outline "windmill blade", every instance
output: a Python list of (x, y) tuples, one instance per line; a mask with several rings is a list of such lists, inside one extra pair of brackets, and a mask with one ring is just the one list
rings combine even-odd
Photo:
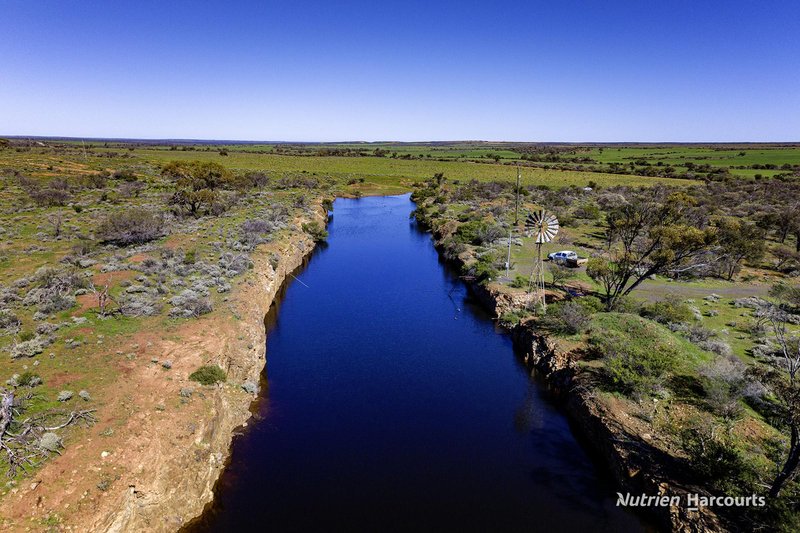
[(560, 226), (556, 216), (543, 210), (539, 210), (528, 215), (525, 221), (525, 227), (529, 234), (535, 237), (535, 242), (539, 244), (551, 241), (558, 232)]

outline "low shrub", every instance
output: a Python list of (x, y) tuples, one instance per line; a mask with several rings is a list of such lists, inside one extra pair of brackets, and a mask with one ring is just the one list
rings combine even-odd
[(606, 374), (613, 389), (636, 399), (640, 399), (660, 389), (667, 375), (678, 368), (682, 356), (699, 357), (698, 350), (691, 354), (684, 353), (692, 349), (691, 345), (678, 339), (662, 326), (647, 321), (634, 315), (614, 313), (603, 313), (594, 316), (589, 341), (590, 348), (604, 360)]
[(190, 289), (186, 289), (169, 301), (173, 306), (169, 313), (172, 317), (182, 317), (186, 318), (195, 317), (211, 312), (213, 309), (213, 305), (210, 299), (201, 295), (195, 291)]
[(514, 280), (508, 285), (514, 288), (523, 288), (527, 289), (530, 284), (529, 279), (525, 276), (517, 274)]
[(574, 300), (591, 314), (603, 311), (605, 307), (602, 301), (598, 297), (594, 296), (584, 296)]
[(102, 242), (125, 246), (145, 243), (162, 237), (165, 233), (165, 226), (163, 216), (141, 208), (131, 208), (121, 212), (110, 215), (100, 224), (97, 231), (98, 237)]
[(11, 331), (15, 331), (19, 329), (21, 322), (19, 318), (9, 309), (0, 309), (0, 329), (6, 329)]
[(694, 316), (693, 312), (688, 305), (684, 303), (677, 297), (673, 295), (669, 295), (665, 298), (642, 307), (640, 312), (641, 316), (651, 319), (663, 324), (684, 323), (691, 321)]
[(26, 371), (19, 377), (18, 382), (19, 386), (27, 386), (34, 387), (42, 384), (42, 379), (39, 375), (34, 373), (30, 371)]
[[(484, 239), (491, 237), (490, 232), (491, 223), (483, 220), (470, 220), (458, 226), (453, 237), (458, 241), (465, 244), (480, 245), (487, 241)], [(502, 232), (493, 238), (498, 238), (502, 236)]]
[(465, 265), (463, 269), (465, 275), (474, 276), (478, 282), (482, 283), (490, 281), (498, 276), (497, 264), (498, 258), (492, 253), (485, 253), (474, 262), (468, 265)]
[(713, 422), (709, 420), (699, 420), (692, 423), (688, 428), (681, 432), (681, 443), (688, 456), (689, 462), (696, 475), (715, 489), (729, 495), (748, 495), (756, 491), (756, 487), (759, 482), (757, 474), (734, 442), (715, 432)]
[(711, 410), (718, 415), (731, 420), (741, 415), (743, 408), (741, 402), (748, 389), (749, 382), (746, 376), (746, 366), (740, 361), (734, 357), (720, 357), (714, 361), (701, 367), (699, 373), (702, 379), (707, 401)]
[(203, 385), (212, 385), (218, 382), (224, 382), (227, 377), (225, 372), (217, 365), (206, 365), (200, 367), (191, 374), (190, 374), (189, 379), (200, 383)]
[(585, 307), (576, 302), (570, 301), (553, 304), (547, 308), (547, 313), (543, 319), (543, 322), (545, 326), (556, 331), (570, 335), (580, 333), (586, 329), (590, 321), (590, 314)]
[(326, 240), (328, 236), (328, 233), (318, 222), (314, 221), (309, 223), (304, 223), (302, 226), (303, 231), (309, 234), (315, 242), (321, 242)]

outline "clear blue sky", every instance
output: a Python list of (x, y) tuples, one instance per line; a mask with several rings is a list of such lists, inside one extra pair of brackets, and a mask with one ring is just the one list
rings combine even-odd
[(110, 137), (320, 141), (351, 140), (447, 140), (466, 139), (542, 141), (800, 141), (800, 3), (796, 1), (592, 1), (398, 2), (366, 1), (282, 2), (76, 1), (0, 0), (0, 134)]

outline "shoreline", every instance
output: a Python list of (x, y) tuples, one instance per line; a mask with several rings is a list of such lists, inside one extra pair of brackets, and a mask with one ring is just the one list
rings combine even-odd
[[(590, 453), (598, 458), (611, 477), (616, 488), (634, 494), (646, 494), (686, 500), (689, 494), (711, 495), (701, 487), (674, 480), (660, 470), (672, 470), (675, 466), (660, 464), (657, 451), (649, 449), (648, 444), (632, 440), (618, 419), (619, 413), (612, 412), (596, 398), (587, 375), (581, 373), (577, 365), (580, 355), (571, 350), (562, 350), (545, 335), (538, 333), (530, 323), (519, 323), (511, 329), (503, 327), (511, 337), (515, 350), (520, 353), (527, 368), (556, 392), (567, 417), (580, 440), (591, 445)], [(633, 510), (661, 530), (687, 532), (719, 532), (732, 530), (733, 526), (727, 523), (710, 508), (691, 509), (679, 506), (657, 506)], [(514, 306), (513, 297), (492, 284), (484, 285), (474, 281), (461, 279), (484, 308), (496, 318)], [(449, 259), (444, 254), (440, 241), (430, 227), (418, 220), (419, 224), (428, 231), (441, 260), (459, 269), (464, 263), (461, 257)]]
[[(45, 530), (54, 520), (61, 531), (94, 531), (117, 532), (142, 531), (175, 532), (200, 515), (213, 498), (213, 489), (228, 459), (235, 433), (252, 418), (251, 406), (257, 395), (243, 389), (245, 381), (259, 385), (265, 364), (266, 338), (265, 318), (290, 273), (302, 265), (317, 247), (307, 232), (297, 230), (257, 248), (250, 255), (253, 267), (234, 287), (229, 297), (211, 314), (175, 325), (174, 329), (140, 330), (117, 345), (130, 351), (130, 359), (112, 362), (123, 370), (119, 379), (110, 386), (113, 393), (105, 407), (99, 411), (99, 423), (85, 430), (80, 439), (37, 470), (27, 483), (11, 490), (0, 502), (0, 523), (5, 531)], [(216, 364), (227, 373), (226, 383), (203, 387), (187, 378), (199, 365)], [(326, 224), (327, 216), (320, 200), (311, 219)], [(96, 489), (97, 479), (112, 479), (108, 489)], [(126, 412), (124, 419), (109, 415), (109, 407)], [(170, 360), (168, 374), (160, 365), (148, 361)], [(296, 220), (298, 227), (306, 220)]]
[[(280, 260), (277, 270), (272, 267), (267, 253), (260, 249), (251, 255), (254, 266), (251, 277), (243, 281), (237, 289), (233, 303), (239, 316), (237, 334), (226, 339), (230, 345), (236, 344), (243, 339), (248, 342), (248, 350), (232, 346), (222, 357), (219, 365), (228, 373), (228, 386), (213, 388), (213, 406), (206, 416), (200, 437), (194, 443), (202, 445), (204, 461), (198, 461), (192, 453), (175, 453), (167, 463), (159, 467), (157, 477), (142, 496), (138, 487), (128, 487), (116, 511), (95, 522), (92, 529), (113, 532), (136, 531), (176, 531), (198, 518), (214, 497), (213, 490), (227, 462), (236, 430), (246, 425), (253, 415), (250, 408), (256, 396), (241, 389), (240, 384), (247, 381), (258, 384), (266, 361), (266, 338), (265, 317), (290, 274), (302, 265), (315, 249), (313, 240), (304, 234), (299, 238), (281, 244)], [(180, 523), (166, 519), (179, 509), (182, 514)]]

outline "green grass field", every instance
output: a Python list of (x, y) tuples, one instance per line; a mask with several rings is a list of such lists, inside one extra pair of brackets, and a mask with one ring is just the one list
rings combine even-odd
[(0, 154), (0, 165), (19, 169), (19, 162), (29, 161), (32, 170), (52, 175), (62, 171), (143, 166), (152, 169), (167, 161), (192, 159), (213, 160), (239, 171), (259, 170), (281, 175), (302, 173), (358, 183), (350, 189), (364, 194), (389, 194), (409, 190), (413, 183), (441, 172), (450, 180), (515, 180), (516, 165), (521, 164), (524, 185), (544, 185), (556, 188), (566, 186), (584, 186), (593, 181), (601, 186), (625, 185), (646, 186), (661, 182), (682, 185), (693, 182), (684, 178), (705, 178), (709, 172), (723, 171), (730, 175), (753, 179), (797, 174), (800, 170), (800, 144), (742, 144), (590, 145), (478, 142), (394, 143), (242, 143), (238, 144), (177, 142), (173, 144), (131, 141), (127, 142), (109, 141), (45, 140), (33, 142), (26, 152), (19, 153), (6, 150)]

